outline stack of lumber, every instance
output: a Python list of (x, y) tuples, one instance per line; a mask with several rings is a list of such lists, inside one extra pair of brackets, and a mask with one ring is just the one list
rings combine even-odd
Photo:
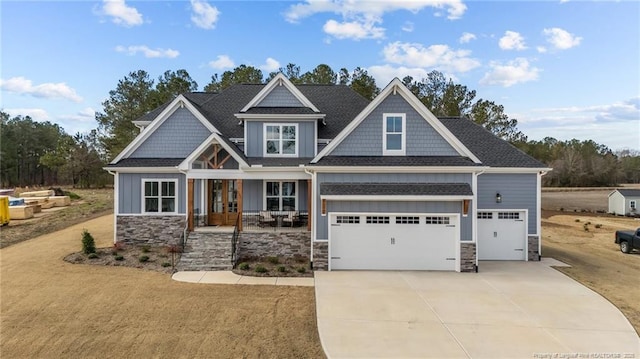
[(52, 190), (44, 190), (41, 191), (24, 192), (20, 194), (20, 197), (24, 198), (26, 202), (29, 201), (35, 201), (42, 206), (42, 208), (60, 207), (69, 206), (71, 202), (69, 196), (55, 196), (55, 192)]
[(9, 207), (9, 211), (10, 219), (14, 220), (15, 219), (28, 219), (33, 217), (34, 215), (34, 210), (32, 206), (20, 205), (22, 206), (11, 206)]

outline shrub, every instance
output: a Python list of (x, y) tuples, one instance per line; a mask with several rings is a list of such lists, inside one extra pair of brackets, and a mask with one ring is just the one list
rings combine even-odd
[(303, 273), (307, 272), (306, 271), (306, 268), (304, 267), (299, 267), (298, 269), (297, 267), (297, 272), (302, 274)]
[(150, 246), (148, 245), (145, 245), (141, 246), (141, 252), (144, 253), (149, 253), (150, 251)]
[(580, 219), (575, 219), (575, 222), (580, 222)]
[(287, 271), (286, 267), (281, 265), (277, 267), (277, 271), (283, 273)]
[(263, 266), (259, 265), (255, 267), (254, 271), (258, 273), (265, 273), (269, 271)]
[(117, 261), (121, 261), (125, 259), (124, 258), (122, 255), (118, 255), (113, 258)]
[(275, 264), (273, 265), (279, 264), (279, 260), (278, 257), (267, 257), (267, 261), (272, 264)]
[(171, 266), (171, 263), (167, 262), (163, 262), (161, 265), (163, 266), (161, 267), (167, 267)]
[(591, 225), (591, 222), (589, 221), (585, 223), (587, 224), (585, 225)]
[(120, 251), (125, 249), (125, 243), (123, 242), (115, 242), (114, 245), (114, 250), (116, 251)]
[(598, 229), (602, 227), (602, 224), (595, 224), (595, 228), (599, 228)]
[(63, 191), (63, 194), (66, 196), (70, 197), (71, 200), (76, 200), (81, 199), (81, 196), (73, 192), (69, 191)]
[(88, 256), (89, 259), (94, 259), (98, 258), (98, 254), (96, 253), (89, 253)]
[(143, 255), (139, 257), (139, 262), (145, 262), (149, 261), (149, 256)]
[(116, 256), (118, 255), (118, 251), (116, 249), (112, 249), (111, 251), (111, 255)]
[(250, 265), (248, 263), (244, 262), (242, 263), (240, 263), (238, 267), (241, 270), (248, 270), (250, 269)]
[(82, 235), (82, 249), (85, 254), (95, 253), (96, 249), (95, 245), (95, 241), (91, 234), (85, 229), (84, 228)]

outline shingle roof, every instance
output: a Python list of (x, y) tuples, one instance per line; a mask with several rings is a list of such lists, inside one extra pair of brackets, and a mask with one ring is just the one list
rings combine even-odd
[(455, 117), (457, 118), (448, 117), (438, 119), (485, 165), (493, 167), (514, 167), (537, 168), (544, 168), (549, 167), (518, 149), (509, 143), (495, 136), (483, 127), (466, 118)]
[(126, 158), (121, 160), (115, 164), (110, 164), (106, 167), (176, 167), (185, 160), (182, 158)]
[(640, 189), (617, 189), (618, 192), (624, 196), (627, 197), (627, 196), (632, 197), (640, 197)]
[(313, 165), (324, 166), (382, 166), (386, 167), (391, 166), (480, 166), (467, 157), (449, 156), (325, 156)]
[(376, 195), (381, 196), (390, 195), (411, 196), (415, 195), (444, 196), (472, 196), (473, 193), (469, 184), (465, 183), (369, 183), (320, 183), (320, 195)]

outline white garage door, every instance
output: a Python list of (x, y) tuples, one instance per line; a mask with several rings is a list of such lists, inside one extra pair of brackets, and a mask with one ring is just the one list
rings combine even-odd
[(478, 236), (478, 260), (526, 260), (526, 220), (524, 211), (486, 211), (478, 210), (477, 220)]
[(429, 214), (330, 214), (330, 269), (393, 270), (456, 270), (456, 243), (459, 237), (459, 217), (455, 215)]

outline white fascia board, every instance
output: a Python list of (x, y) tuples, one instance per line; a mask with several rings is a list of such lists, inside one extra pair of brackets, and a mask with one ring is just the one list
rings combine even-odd
[(249, 172), (245, 172), (241, 170), (210, 170), (192, 169), (187, 172), (186, 175), (188, 179), (244, 179), (267, 180), (286, 180), (309, 179), (312, 177), (304, 172), (293, 172), (271, 171)]
[(177, 167), (104, 167), (103, 169), (110, 172), (116, 173), (181, 173)]
[(212, 131), (212, 134), (195, 149), (179, 166), (178, 168), (182, 170), (188, 170), (191, 163), (197, 159), (207, 148), (213, 144), (213, 141), (215, 141), (221, 146), (238, 162), (239, 166), (243, 165), (248, 166), (244, 159), (233, 150), (227, 144), (221, 137), (218, 133)]
[(456, 201), (469, 200), (473, 199), (473, 195), (462, 195), (458, 196), (448, 195), (321, 195), (321, 199), (340, 201)]
[(220, 133), (183, 95), (178, 95), (144, 130), (110, 163), (116, 163), (122, 159), (129, 156), (154, 132), (179, 108), (186, 108), (211, 132)]
[(315, 112), (320, 112), (310, 100), (305, 96), (288, 80), (284, 74), (278, 73), (240, 112), (245, 112), (258, 104), (277, 86), (284, 85), (294, 96), (301, 103), (306, 107), (311, 108)]
[(417, 98), (414, 94), (410, 92), (398, 78), (394, 78), (368, 106), (342, 131), (337, 135), (335, 139), (318, 154), (311, 162), (314, 163), (329, 153), (345, 139), (356, 127), (380, 105), (382, 101), (392, 94), (394, 95), (398, 93), (439, 133), (461, 156), (468, 157), (477, 164), (482, 162), (448, 130)]
[(244, 120), (271, 120), (275, 119), (280, 120), (313, 120), (324, 119), (326, 116), (326, 114), (316, 113), (318, 114), (254, 114), (238, 113), (234, 115), (235, 117)]
[(485, 173), (502, 173), (507, 174), (530, 173), (539, 173), (544, 172), (544, 173), (548, 172), (552, 170), (552, 168), (536, 168), (506, 167), (487, 167)]
[(320, 173), (480, 173), (487, 169), (487, 167), (478, 166), (468, 167), (440, 166), (427, 167), (425, 166), (375, 166), (355, 166), (351, 167), (347, 166), (306, 166), (307, 169)]

